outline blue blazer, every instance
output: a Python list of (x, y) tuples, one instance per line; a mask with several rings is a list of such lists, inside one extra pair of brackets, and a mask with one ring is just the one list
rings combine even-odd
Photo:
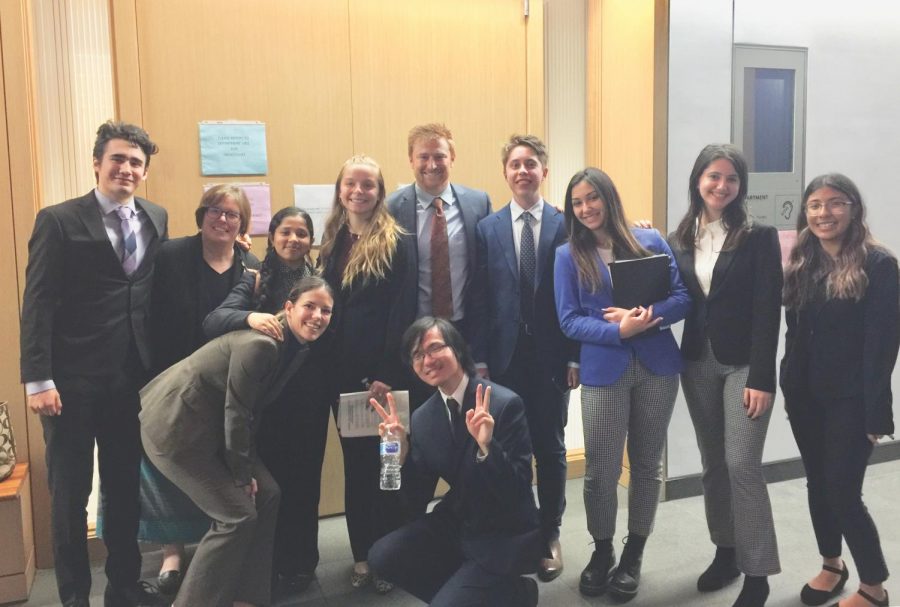
[(673, 255), (667, 243), (656, 230), (635, 228), (631, 229), (638, 242), (653, 253), (664, 253), (670, 256), (670, 294), (667, 299), (653, 303), (654, 315), (663, 317), (660, 331), (641, 334), (623, 341), (619, 335), (618, 324), (606, 321), (603, 317), (603, 308), (613, 306), (612, 292), (609, 272), (598, 256), (602, 285), (598, 293), (592, 293), (579, 283), (577, 268), (568, 243), (557, 249), (555, 264), (555, 283), (556, 305), (562, 331), (570, 338), (581, 342), (581, 383), (591, 386), (604, 386), (612, 384), (623, 374), (633, 351), (641, 363), (651, 372), (657, 375), (669, 375), (679, 373), (682, 367), (681, 355), (669, 326), (682, 320), (689, 310), (691, 302), (688, 292), (682, 281)]
[[(492, 377), (498, 377), (506, 372), (512, 359), (518, 338), (520, 321), (519, 266), (515, 250), (510, 205), (506, 206), (479, 222), (477, 228), (477, 270), (471, 291), (472, 337), (470, 344), (475, 362), (487, 363)], [(563, 214), (546, 202), (543, 207), (536, 256), (537, 263), (534, 302), (534, 335), (542, 370), (546, 369), (562, 391), (567, 390), (566, 369), (568, 360), (577, 361), (578, 344), (564, 336), (560, 328), (555, 308), (553, 267), (556, 248), (567, 240)]]
[(539, 529), (537, 511), (531, 486), (532, 474), (532, 448), (522, 400), (517, 394), (499, 385), (470, 376), (462, 405), (463, 412), (474, 408), (476, 386), (481, 384), (492, 388), (490, 408), (495, 424), (489, 455), (481, 464), (476, 461), (478, 446), (472, 436), (463, 431), (463, 437), (452, 437), (447, 407), (437, 391), (412, 414), (409, 455), (402, 471), (404, 477), (413, 474), (432, 479), (440, 476), (451, 488), (428, 516), (445, 522), (451, 533), (458, 533), (462, 551), (467, 558), (477, 562), (489, 571), (501, 575), (532, 572), (535, 568), (543, 547)]

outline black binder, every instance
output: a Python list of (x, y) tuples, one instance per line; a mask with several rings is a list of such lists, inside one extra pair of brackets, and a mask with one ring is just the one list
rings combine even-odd
[(669, 271), (670, 257), (666, 254), (659, 254), (642, 258), (614, 261), (608, 265), (612, 281), (614, 305), (620, 308), (629, 309), (640, 306), (646, 307), (654, 303), (667, 298), (670, 292), (670, 278)]

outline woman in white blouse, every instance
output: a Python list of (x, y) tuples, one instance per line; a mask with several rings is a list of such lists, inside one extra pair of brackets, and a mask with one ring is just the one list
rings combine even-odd
[(748, 173), (746, 160), (738, 149), (730, 145), (708, 145), (699, 154), (689, 180), (690, 208), (669, 240), (681, 274), (695, 304), (685, 322), (681, 349), (685, 364), (681, 379), (703, 462), (702, 478), (708, 527), (717, 554), (697, 582), (698, 591), (717, 591), (743, 572), (744, 586), (733, 607), (763, 607), (769, 592), (767, 577), (780, 571), (773, 521), (761, 461), (776, 385), (775, 364), (781, 313), (782, 268), (776, 228), (750, 222), (745, 205)]

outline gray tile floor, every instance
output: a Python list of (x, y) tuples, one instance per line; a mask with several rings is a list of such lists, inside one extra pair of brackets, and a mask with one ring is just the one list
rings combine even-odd
[[(707, 607), (731, 605), (740, 590), (740, 582), (718, 592), (700, 595), (695, 588), (696, 578), (714, 554), (706, 531), (702, 498), (695, 497), (660, 504), (655, 531), (647, 544), (640, 592), (631, 605), (646, 607), (677, 606)], [(770, 579), (771, 591), (768, 607), (800, 606), (799, 589), (817, 569), (819, 562), (808, 514), (803, 480), (792, 480), (769, 485), (778, 536), (783, 573)], [(385, 596), (379, 596), (371, 589), (354, 590), (349, 583), (351, 559), (343, 517), (322, 520), (320, 535), (321, 562), (317, 571), (318, 579), (306, 592), (290, 601), (278, 603), (281, 607), (358, 606), (412, 607), (423, 603), (398, 589)], [(577, 589), (579, 573), (589, 559), (592, 549), (585, 527), (581, 479), (570, 481), (567, 491), (568, 505), (561, 536), (566, 568), (561, 577), (548, 584), (540, 583), (540, 605), (548, 607), (593, 606), (616, 604), (608, 596), (589, 599), (580, 595)], [(900, 567), (900, 460), (870, 466), (865, 485), (865, 501), (879, 528), (889, 567)], [(58, 604), (52, 570), (39, 571), (27, 607), (45, 607)], [(93, 603), (100, 606), (105, 583), (102, 567), (94, 569)], [(150, 554), (144, 559), (147, 578), (153, 578), (159, 563), (159, 554)], [(620, 537), (626, 534), (627, 509), (619, 509)], [(847, 589), (855, 589), (858, 582), (852, 562), (847, 558), (852, 573)], [(886, 585), (894, 590), (900, 606), (900, 585), (892, 586), (890, 582)], [(620, 496), (620, 505), (625, 506), (624, 496)]]

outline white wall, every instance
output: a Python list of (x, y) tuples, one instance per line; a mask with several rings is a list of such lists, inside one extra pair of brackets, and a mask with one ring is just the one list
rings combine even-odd
[[(687, 209), (686, 184), (692, 163), (700, 148), (707, 143), (730, 140), (731, 72), (731, 47), (732, 43), (808, 47), (805, 180), (828, 171), (840, 171), (851, 177), (861, 189), (869, 209), (869, 223), (876, 237), (896, 252), (900, 252), (900, 211), (893, 202), (895, 164), (900, 156), (900, 3), (884, 0), (859, 0), (851, 3), (835, 0), (736, 0), (732, 3), (697, 0), (673, 0), (670, 5), (669, 134), (669, 179), (668, 218), (670, 230)], [(669, 431), (668, 476), (672, 478), (701, 471), (692, 427), (681, 396)], [(771, 461), (798, 456), (783, 410), (783, 402), (778, 395), (763, 460)], [(894, 392), (900, 391), (900, 375), (894, 374)]]

